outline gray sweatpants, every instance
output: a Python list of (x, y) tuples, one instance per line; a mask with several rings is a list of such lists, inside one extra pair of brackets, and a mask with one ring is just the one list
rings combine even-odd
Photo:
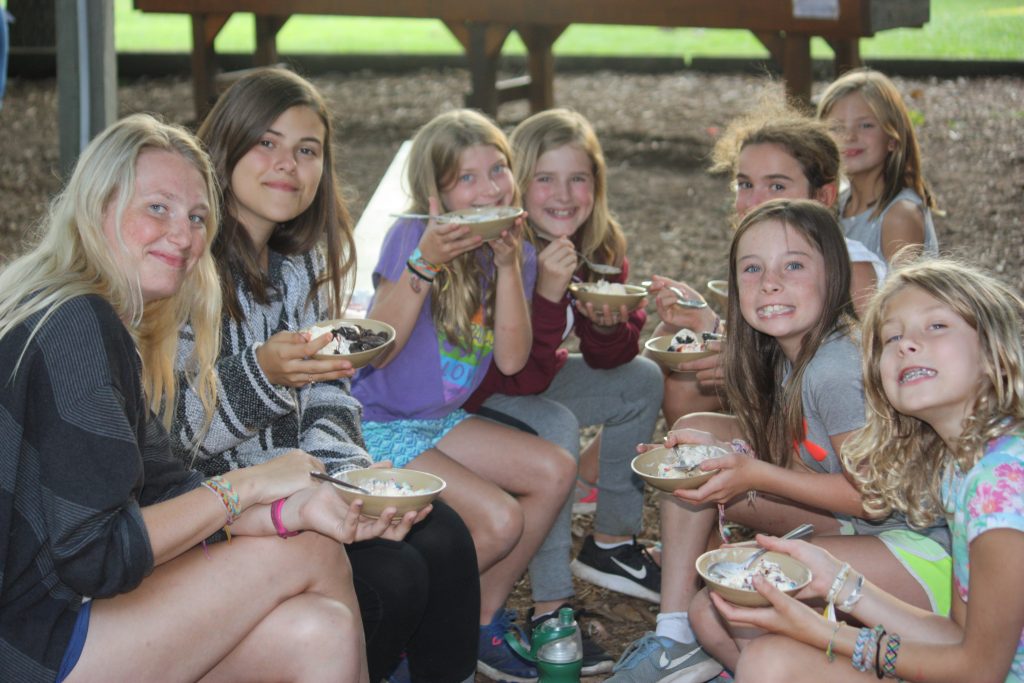
[[(663, 375), (655, 362), (639, 356), (628, 363), (610, 370), (594, 369), (588, 365), (580, 354), (570, 354), (568, 361), (557, 374), (549, 388), (543, 394), (524, 396), (493, 395), (483, 404), (488, 408), (515, 418), (535, 430), (539, 436), (564, 448), (579, 459), (580, 427), (602, 425), (598, 503), (594, 527), (597, 532), (613, 535), (631, 535), (641, 530), (644, 485), (631, 471), (630, 462), (636, 456), (636, 444), (650, 441), (661, 405), (663, 390)], [(571, 511), (575, 487), (555, 521), (548, 535), (529, 565), (534, 600), (539, 602), (571, 597), (574, 592), (569, 568), (571, 547)]]

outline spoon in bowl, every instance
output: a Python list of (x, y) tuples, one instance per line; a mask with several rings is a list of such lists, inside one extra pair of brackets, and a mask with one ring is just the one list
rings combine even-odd
[[(688, 298), (682, 290), (674, 286), (667, 286), (667, 289), (675, 294), (677, 298), (675, 304), (683, 308), (701, 309), (705, 308), (709, 305), (704, 301), (700, 299), (694, 299)], [(640, 283), (642, 287), (649, 288), (654, 282), (650, 280), (645, 280)]]
[(370, 491), (366, 489), (330, 475), (317, 471), (310, 471), (310, 476), (314, 478), (329, 482), (346, 488), (354, 490), (367, 495), (373, 495)]
[[(766, 553), (768, 549), (762, 547), (750, 555), (744, 562), (722, 561), (715, 562), (708, 567), (707, 574), (711, 579), (721, 580), (741, 575), (750, 569), (756, 560)], [(786, 539), (802, 538), (814, 532), (814, 524), (805, 523), (793, 529), (781, 538)]]

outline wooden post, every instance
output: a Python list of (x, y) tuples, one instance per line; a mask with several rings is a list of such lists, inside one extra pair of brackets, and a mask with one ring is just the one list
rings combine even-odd
[(56, 0), (57, 77), (60, 163), (62, 175), (68, 175), (80, 153), (92, 138), (113, 122), (117, 116), (116, 86), (117, 82), (113, 29), (113, 0)]
[(569, 25), (553, 26), (530, 26), (516, 27), (528, 50), (528, 69), (530, 77), (529, 96), (531, 111), (534, 113), (554, 107), (554, 92), (553, 87), (554, 69), (553, 44)]
[(466, 95), (466, 107), (476, 108), (491, 116), (496, 116), (499, 99), (497, 85), (497, 70), (501, 49), (511, 29), (507, 26), (488, 22), (445, 22), (449, 29), (464, 47), (469, 63), (472, 91)]
[(193, 86), (194, 106), (197, 126), (200, 123), (216, 98), (216, 90), (214, 81), (216, 73), (216, 56), (214, 48), (214, 42), (217, 35), (230, 18), (230, 14), (192, 14), (193, 49), (191, 59), (193, 78)]
[(787, 93), (792, 97), (804, 103), (810, 103), (812, 79), (812, 66), (810, 52), (810, 36), (805, 34), (786, 33), (783, 44), (783, 57), (781, 65)]
[(278, 61), (278, 53), (276, 49), (276, 35), (289, 17), (267, 16), (256, 15), (255, 20), (256, 48), (254, 56), (254, 66), (268, 66), (274, 64)]

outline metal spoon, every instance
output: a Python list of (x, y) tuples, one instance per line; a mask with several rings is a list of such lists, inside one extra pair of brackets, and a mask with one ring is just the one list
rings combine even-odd
[(373, 495), (370, 491), (366, 489), (330, 475), (317, 471), (310, 471), (310, 476), (317, 479), (330, 482), (343, 487), (354, 490), (367, 495)]
[[(744, 562), (720, 561), (714, 563), (708, 567), (707, 572), (708, 576), (719, 581), (741, 574), (747, 571), (759, 557), (766, 553), (768, 549), (762, 547), (749, 556)], [(802, 538), (814, 532), (814, 525), (809, 523), (798, 526), (783, 536), (782, 539), (791, 539)]]
[[(587, 258), (581, 251), (573, 247), (573, 250), (578, 256), (589, 268), (594, 273), (605, 275), (616, 275), (622, 273), (622, 268), (615, 266), (606, 264), (596, 263)], [(558, 238), (534, 226), (534, 229), (539, 236), (549, 241), (554, 241)]]
[[(692, 299), (687, 297), (682, 290), (674, 286), (668, 286), (667, 289), (675, 294), (677, 298), (675, 304), (684, 308), (701, 309), (705, 308), (709, 305), (704, 301), (700, 299)], [(654, 283), (648, 279), (641, 282), (641, 286), (648, 288)]]

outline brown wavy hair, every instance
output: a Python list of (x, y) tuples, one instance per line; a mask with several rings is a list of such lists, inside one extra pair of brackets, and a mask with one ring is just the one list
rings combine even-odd
[(318, 248), (326, 250), (326, 269), (309, 295), (311, 300), (326, 283), (328, 308), (334, 318), (341, 315), (350, 294), (356, 263), (353, 223), (342, 195), (336, 172), (331, 117), (323, 97), (310, 82), (288, 70), (263, 67), (235, 82), (218, 100), (200, 127), (198, 135), (209, 151), (217, 174), (223, 199), (224, 213), (222, 224), (213, 246), (225, 307), (232, 320), (245, 319), (236, 294), (234, 278), (240, 279), (260, 304), (268, 303), (266, 276), (258, 261), (258, 255), (244, 227), (232, 213), (234, 198), (230, 184), (231, 176), (236, 165), (258, 142), (279, 116), (292, 107), (305, 106), (316, 113), (325, 127), (322, 178), (311, 205), (297, 217), (277, 226), (268, 243), (269, 248), (284, 255), (299, 255)]
[[(520, 194), (525, 194), (532, 180), (537, 161), (546, 152), (570, 145), (584, 152), (590, 159), (594, 181), (594, 204), (591, 214), (572, 238), (577, 249), (593, 262), (621, 266), (626, 256), (626, 238), (620, 225), (609, 209), (607, 198), (607, 169), (602, 148), (593, 127), (580, 113), (567, 109), (552, 109), (533, 115), (518, 125), (510, 135), (510, 142), (515, 158), (515, 177)], [(541, 247), (535, 228), (528, 222), (528, 239), (537, 247)], [(587, 280), (596, 280), (604, 277), (593, 273), (584, 265)]]
[[(410, 212), (424, 214), (429, 213), (429, 198), (436, 197), (440, 203), (442, 192), (455, 183), (463, 150), (479, 145), (488, 145), (497, 149), (511, 166), (512, 154), (507, 138), (492, 120), (477, 111), (457, 109), (439, 115), (423, 126), (415, 135), (409, 154), (407, 169), (407, 180), (412, 201)], [(450, 344), (468, 349), (472, 342), (472, 318), (483, 305), (484, 325), (491, 326), (494, 318), (493, 253), (489, 248), (478, 248), (460, 255), (446, 264), (436, 277), (432, 290), (432, 318), (436, 328), (444, 332)], [(520, 204), (518, 188), (513, 184), (512, 205)]]
[[(733, 237), (729, 256), (728, 315), (729, 343), (724, 346), (724, 366), (727, 397), (743, 433), (761, 459), (786, 468), (794, 456), (794, 444), (804, 440), (804, 415), (802, 401), (802, 379), (807, 366), (823, 342), (834, 334), (852, 334), (856, 319), (849, 291), (851, 266), (844, 236), (835, 213), (816, 201), (775, 199), (752, 209), (741, 221)], [(767, 221), (777, 221), (804, 237), (823, 257), (826, 288), (821, 318), (803, 339), (800, 351), (784, 384), (788, 362), (777, 339), (754, 329), (740, 313), (737, 273), (738, 244), (748, 230)]]
[(838, 183), (841, 153), (826, 123), (803, 113), (783, 100), (770, 99), (765, 97), (758, 108), (732, 121), (714, 146), (711, 158), (711, 171), (717, 173), (730, 173), (735, 180), (740, 153), (748, 146), (762, 144), (777, 144), (799, 163), (813, 193), (826, 185)]
[[(843, 458), (862, 492), (865, 510), (887, 516), (893, 509), (902, 512), (914, 526), (928, 526), (943, 513), (940, 486), (946, 466), (952, 462), (965, 474), (982, 456), (986, 442), (1024, 426), (1024, 351), (1020, 342), (1024, 335), (1024, 300), (1006, 285), (980, 270), (948, 259), (931, 259), (909, 263), (892, 270), (868, 309), (863, 325), (863, 374), (868, 413), (866, 426), (844, 443)], [(881, 379), (880, 362), (884, 341), (880, 331), (893, 296), (909, 287), (916, 287), (950, 308), (977, 332), (981, 351), (982, 373), (975, 399), (957, 443), (949, 448), (928, 423), (897, 411), (888, 400)]]

